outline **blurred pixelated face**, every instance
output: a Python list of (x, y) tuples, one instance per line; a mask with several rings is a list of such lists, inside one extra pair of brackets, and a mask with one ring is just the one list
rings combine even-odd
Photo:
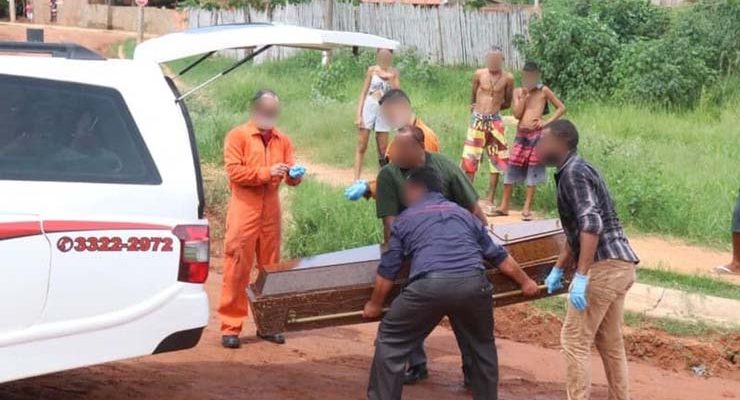
[(540, 84), (541, 80), (541, 75), (539, 71), (523, 71), (522, 76), (522, 86), (527, 89), (535, 89)]
[(424, 152), (423, 144), (418, 142), (411, 133), (404, 131), (400, 131), (394, 139), (394, 156), (393, 163), (402, 169), (411, 169), (419, 166), (418, 163), (422, 159), (422, 155)]
[(536, 146), (536, 151), (543, 164), (547, 166), (557, 166), (558, 162), (563, 159), (569, 152), (568, 147), (563, 140), (560, 140), (557, 136), (553, 135), (549, 128), (545, 128), (537, 145)]
[(379, 66), (384, 67), (388, 67), (392, 65), (393, 61), (393, 54), (390, 50), (386, 49), (379, 49), (376, 54), (376, 61)]
[(408, 207), (412, 206), (423, 200), (426, 196), (427, 192), (426, 188), (421, 185), (416, 184), (411, 182), (406, 182), (404, 186), (403, 194), (404, 200), (403, 198), (404, 204)]
[(278, 98), (275, 96), (270, 94), (266, 94), (255, 102), (252, 110), (251, 117), (254, 121), (256, 126), (260, 129), (265, 130), (269, 130), (274, 128), (280, 113), (280, 106)]
[(494, 51), (487, 53), (485, 59), (486, 67), (490, 70), (494, 71), (501, 70), (503, 66), (504, 58), (502, 52), (498, 51)]
[(381, 107), (381, 111), (383, 118), (389, 125), (389, 126), (395, 130), (399, 129), (407, 124), (411, 122), (413, 112), (410, 104), (404, 99), (398, 98), (383, 103)]

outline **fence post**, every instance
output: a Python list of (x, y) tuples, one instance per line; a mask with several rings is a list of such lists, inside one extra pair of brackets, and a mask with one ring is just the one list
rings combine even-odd
[(440, 64), (445, 64), (444, 47), (444, 42), (442, 30), (442, 26), (440, 12), (440, 7), (442, 6), (437, 6), (436, 9), (437, 24), (438, 34), (439, 45), (440, 57)]

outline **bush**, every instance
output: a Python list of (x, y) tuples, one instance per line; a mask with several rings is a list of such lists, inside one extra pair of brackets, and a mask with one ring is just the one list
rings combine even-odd
[(582, 0), (581, 3), (586, 3), (590, 6), (586, 8), (588, 15), (592, 15), (607, 26), (618, 35), (620, 42), (626, 43), (642, 39), (653, 39), (658, 38), (665, 34), (670, 28), (670, 20), (666, 9), (652, 4), (647, 0), (616, 0), (604, 1)]
[(700, 56), (701, 52), (689, 44), (687, 40), (665, 38), (647, 41), (641, 41), (625, 46), (620, 57), (615, 63), (614, 74), (618, 82), (616, 97), (624, 101), (665, 106), (691, 107), (696, 105), (700, 100), (705, 84), (711, 80), (713, 73), (704, 63)]
[(680, 10), (677, 16), (673, 36), (687, 39), (693, 48), (702, 50), (702, 57), (707, 66), (725, 74), (736, 73), (740, 64), (740, 1), (734, 0), (702, 0), (694, 5)]
[(527, 60), (536, 61), (542, 70), (544, 81), (562, 96), (571, 99), (605, 98), (610, 95), (614, 84), (611, 74), (613, 61), (619, 56), (619, 43), (617, 35), (604, 24), (590, 16), (574, 16), (563, 10), (556, 9), (549, 12), (545, 11), (542, 17), (533, 20), (529, 27), (529, 41), (517, 38), (517, 45)]

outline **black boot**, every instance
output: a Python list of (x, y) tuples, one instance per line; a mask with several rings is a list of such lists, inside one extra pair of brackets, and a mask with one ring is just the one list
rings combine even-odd
[(405, 373), (404, 378), (404, 385), (411, 385), (428, 378), (428, 372), (426, 362), (418, 365), (409, 367)]
[(223, 348), (236, 349), (240, 348), (241, 344), (241, 343), (240, 339), (238, 335), (223, 335), (222, 338), (222, 344)]
[(265, 335), (258, 333), (257, 332), (257, 336), (262, 339), (276, 344), (280, 344), (281, 345), (285, 343), (285, 338), (283, 334)]

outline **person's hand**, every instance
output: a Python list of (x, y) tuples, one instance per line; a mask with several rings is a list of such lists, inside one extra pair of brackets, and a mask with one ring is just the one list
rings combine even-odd
[(542, 129), (543, 125), (542, 119), (540, 118), (538, 118), (533, 121), (533, 128), (536, 130)]
[(585, 310), (587, 306), (586, 291), (588, 283), (588, 276), (576, 273), (573, 280), (570, 290), (569, 299), (571, 303), (577, 310), (581, 311)]
[(539, 294), (539, 288), (537, 284), (534, 280), (530, 279), (529, 278), (521, 288), (522, 292), (525, 297), (533, 297)]
[(477, 103), (471, 103), (470, 106), (470, 110), (471, 112), (475, 110), (476, 104)]
[(356, 127), (360, 129), (364, 128), (363, 119), (361, 115), (357, 115), (359, 116), (356, 116), (355, 121), (354, 123)]
[(288, 173), (291, 179), (299, 179), (303, 177), (306, 171), (306, 168), (301, 165), (297, 164), (290, 168)]
[(275, 164), (271, 167), (270, 172), (271, 176), (276, 177), (281, 177), (285, 175), (288, 172), (289, 168), (286, 164), (282, 163), (277, 163), (279, 164)]
[(554, 266), (547, 277), (544, 282), (547, 286), (547, 290), (548, 294), (551, 294), (563, 287), (562, 282), (563, 271), (559, 266)]
[(368, 301), (365, 305), (363, 311), (363, 319), (375, 319), (379, 318), (382, 314), (383, 309), (382, 305), (378, 305), (371, 301)]
[(364, 180), (358, 180), (348, 187), (345, 191), (345, 196), (347, 200), (351, 201), (355, 201), (363, 197), (369, 188), (368, 183)]

